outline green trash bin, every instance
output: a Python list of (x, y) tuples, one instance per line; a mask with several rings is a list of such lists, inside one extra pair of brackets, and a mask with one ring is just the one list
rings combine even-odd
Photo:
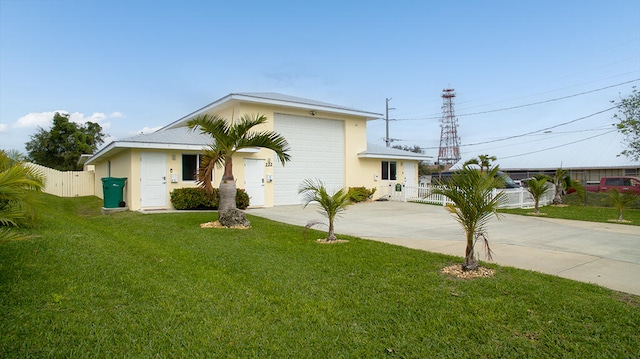
[(124, 207), (123, 194), (123, 188), (127, 179), (127, 178), (106, 177), (101, 179), (103, 184), (103, 188), (104, 208), (113, 208)]

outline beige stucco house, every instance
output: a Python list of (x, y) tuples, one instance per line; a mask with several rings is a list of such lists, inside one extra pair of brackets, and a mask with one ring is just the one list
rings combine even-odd
[[(430, 158), (420, 154), (367, 144), (366, 135), (367, 121), (381, 118), (380, 114), (312, 100), (273, 93), (232, 93), (154, 132), (111, 142), (89, 158), (85, 164), (95, 166), (96, 194), (103, 196), (101, 177), (127, 177), (123, 198), (130, 210), (171, 209), (169, 193), (177, 188), (197, 186), (193, 175), (199, 164), (198, 155), (213, 139), (189, 130), (184, 126), (188, 120), (203, 113), (212, 113), (232, 121), (247, 113), (265, 115), (269, 121), (260, 130), (272, 130), (284, 135), (290, 146), (291, 161), (284, 166), (280, 164), (272, 151), (264, 149), (252, 149), (238, 153), (234, 158), (234, 173), (238, 188), (244, 188), (250, 196), (252, 207), (299, 204), (298, 185), (307, 178), (320, 179), (330, 188), (365, 186), (378, 189), (377, 197), (382, 196), (397, 183), (418, 184), (418, 162)], [(214, 172), (214, 185), (221, 181), (222, 168)]]

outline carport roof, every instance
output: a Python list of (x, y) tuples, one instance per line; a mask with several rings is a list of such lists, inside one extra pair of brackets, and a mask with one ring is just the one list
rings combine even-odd
[(432, 160), (433, 157), (424, 154), (407, 151), (369, 143), (367, 145), (367, 150), (362, 152), (358, 153), (358, 158), (390, 159), (427, 161)]

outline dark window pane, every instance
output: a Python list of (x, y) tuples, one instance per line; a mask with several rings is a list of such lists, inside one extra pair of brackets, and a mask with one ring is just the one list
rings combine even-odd
[(393, 181), (397, 180), (396, 171), (396, 162), (390, 162), (390, 170), (389, 168), (390, 176), (390, 180), (394, 180)]
[(389, 178), (389, 162), (385, 161), (382, 161), (382, 180), (388, 180)]
[(196, 176), (198, 155), (182, 154), (182, 181), (190, 181), (195, 180)]

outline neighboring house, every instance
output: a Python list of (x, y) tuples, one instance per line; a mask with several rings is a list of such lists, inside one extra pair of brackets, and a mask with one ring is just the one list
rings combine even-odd
[[(290, 146), (291, 161), (282, 166), (272, 151), (264, 149), (252, 149), (237, 153), (234, 159), (234, 174), (238, 188), (244, 188), (250, 196), (252, 207), (299, 204), (298, 186), (305, 178), (321, 179), (331, 189), (346, 187), (388, 188), (399, 182), (417, 185), (418, 161), (429, 160), (428, 156), (381, 146), (366, 145), (366, 121), (381, 118), (381, 114), (353, 109), (342, 106), (273, 93), (234, 93), (226, 96), (152, 133), (111, 142), (88, 159), (85, 165), (95, 165), (96, 195), (102, 196), (101, 177), (127, 177), (124, 200), (131, 210), (171, 208), (169, 193), (177, 188), (197, 186), (193, 176), (199, 165), (198, 156), (203, 148), (213, 141), (211, 137), (188, 130), (185, 125), (189, 119), (204, 113), (216, 114), (229, 120), (238, 119), (244, 114), (259, 114), (267, 116), (268, 122), (257, 130), (272, 130), (284, 135)], [(216, 187), (222, 177), (222, 168), (214, 172), (213, 182)]]

